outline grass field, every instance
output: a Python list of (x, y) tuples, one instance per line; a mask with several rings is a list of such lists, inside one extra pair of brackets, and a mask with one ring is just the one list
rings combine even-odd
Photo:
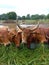
[[(38, 20), (25, 20), (23, 21), (27, 24), (31, 24), (36, 23), (39, 21), (41, 23), (49, 23), (49, 19), (41, 19), (43, 20), (40, 19)], [(0, 23), (5, 22), (8, 20), (0, 20)], [(19, 24), (20, 23), (24, 20), (18, 20)], [(17, 22), (17, 20), (13, 20), (13, 22)], [(10, 20), (8, 21), (10, 22), (12, 21)]]
[[(34, 24), (35, 23), (36, 25), (37, 22), (44, 23), (49, 23), (49, 19), (45, 19), (47, 20), (43, 19), (41, 20), (24, 20), (24, 23), (29, 24)], [(23, 21), (21, 20), (17, 21), (21, 23)]]
[(17, 47), (13, 44), (8, 47), (4, 47), (3, 45), (0, 45), (0, 65), (49, 65), (49, 47), (42, 44), (41, 44), (37, 47), (34, 49), (29, 49), (26, 47), (25, 47), (21, 49), (15, 48)]

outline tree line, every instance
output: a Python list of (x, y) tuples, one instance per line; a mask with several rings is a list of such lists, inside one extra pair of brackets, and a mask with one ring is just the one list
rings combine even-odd
[(19, 16), (14, 12), (8, 12), (8, 13), (0, 15), (0, 20), (8, 20), (8, 19), (12, 20), (10, 19), (14, 20), (18, 19), (19, 20), (31, 20), (44, 19), (49, 19), (49, 14), (45, 15), (43, 14), (39, 15), (39, 14), (32, 15), (28, 14), (25, 16)]

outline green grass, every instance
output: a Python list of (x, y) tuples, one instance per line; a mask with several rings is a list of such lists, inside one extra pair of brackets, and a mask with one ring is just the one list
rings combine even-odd
[(8, 47), (4, 47), (3, 45), (0, 45), (0, 65), (49, 65), (49, 49), (46, 45), (46, 48), (44, 45), (40, 44), (37, 48), (33, 50), (34, 49), (29, 49), (26, 47), (25, 47), (21, 49), (15, 48), (17, 47), (13, 44)]

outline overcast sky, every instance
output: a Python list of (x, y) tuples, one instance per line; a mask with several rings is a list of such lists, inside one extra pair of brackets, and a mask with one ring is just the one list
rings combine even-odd
[(23, 16), (24, 15), (31, 14), (29, 15), (36, 14), (48, 14), (49, 12), (49, 0), (0, 0), (0, 14), (6, 13), (11, 11), (15, 11), (17, 14), (18, 15)]

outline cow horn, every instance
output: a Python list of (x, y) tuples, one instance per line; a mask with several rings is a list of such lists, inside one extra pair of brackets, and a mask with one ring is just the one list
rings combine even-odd
[(36, 30), (39, 26), (39, 21), (38, 23), (35, 27), (31, 29), (32, 31)]
[[(33, 31), (36, 30), (39, 26), (39, 21), (38, 23), (33, 29), (29, 29)], [(17, 26), (22, 30), (24, 29), (17, 23)]]
[(49, 36), (47, 35), (46, 34), (46, 38), (49, 39)]
[(17, 26), (22, 30), (24, 29), (17, 23)]

